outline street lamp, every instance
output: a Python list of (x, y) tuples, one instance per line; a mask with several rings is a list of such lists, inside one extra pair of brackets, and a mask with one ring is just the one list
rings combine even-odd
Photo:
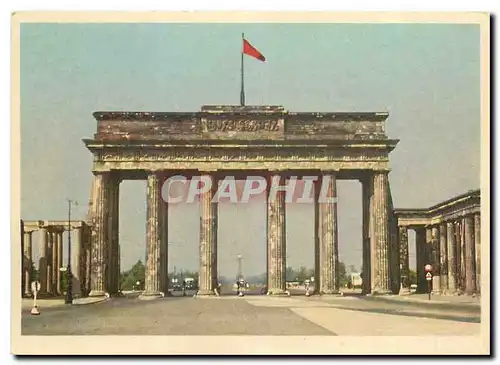
[(243, 279), (242, 266), (242, 258), (243, 258), (241, 254), (238, 254), (237, 257), (238, 265), (237, 280), (239, 280)]
[[(67, 274), (67, 278), (68, 282), (67, 287), (67, 291), (65, 299), (65, 304), (72, 304), (73, 300), (72, 289), (72, 282), (71, 259), (71, 205), (73, 201), (67, 198), (68, 202), (68, 251)], [(77, 202), (74, 202), (75, 205), (77, 205)]]

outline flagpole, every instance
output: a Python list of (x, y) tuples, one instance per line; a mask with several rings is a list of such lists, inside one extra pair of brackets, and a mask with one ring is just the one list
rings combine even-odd
[(244, 33), (242, 33), (242, 41), (241, 60), (241, 85), (240, 98), (240, 102), (241, 106), (245, 106), (245, 101), (244, 82), (244, 54), (243, 50), (244, 44)]

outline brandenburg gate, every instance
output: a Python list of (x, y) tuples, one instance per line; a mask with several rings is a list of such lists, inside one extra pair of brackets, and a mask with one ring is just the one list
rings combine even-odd
[[(389, 139), (385, 132), (386, 113), (308, 113), (290, 112), (279, 106), (202, 106), (200, 112), (94, 112), (98, 130), (92, 139), (84, 139), (85, 146), (93, 153), (93, 182), (89, 212), (89, 222), (91, 226), (90, 296), (114, 295), (119, 291), (119, 244), (118, 237), (119, 187), (122, 180), (147, 180), (147, 217), (145, 297), (163, 296), (168, 292), (167, 204), (162, 198), (162, 185), (169, 176), (179, 175), (209, 179), (214, 187), (200, 196), (199, 295), (214, 295), (217, 282), (217, 242), (218, 210), (217, 203), (212, 201), (218, 181), (229, 175), (240, 179), (257, 175), (284, 185), (290, 176), (318, 176), (314, 189), (316, 194), (323, 181), (327, 181), (329, 194), (336, 197), (336, 180), (353, 179), (362, 182), (363, 206), (363, 293), (380, 294), (397, 293), (400, 289), (398, 225), (394, 215), (389, 184), (389, 153), (397, 146), (398, 140)], [(315, 202), (315, 273), (317, 294), (339, 294), (337, 203), (334, 199), (327, 203)], [(286, 293), (285, 273), (286, 269), (285, 194), (281, 191), (267, 201), (267, 247), (268, 295), (282, 295)]]

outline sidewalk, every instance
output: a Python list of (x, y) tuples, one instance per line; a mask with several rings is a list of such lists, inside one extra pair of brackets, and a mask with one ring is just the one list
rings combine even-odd
[[(481, 299), (479, 296), (474, 297), (466, 295), (431, 295), (430, 302), (451, 303), (460, 303), (465, 304), (480, 305)], [(394, 299), (404, 300), (408, 300), (422, 302), (429, 302), (428, 294), (411, 294), (409, 295), (403, 295), (395, 296)]]
[(407, 295), (401, 295), (381, 296), (365, 297), (373, 300), (382, 301), (398, 302), (402, 303), (413, 304), (417, 303), (432, 306), (447, 306), (451, 308), (461, 309), (480, 310), (481, 306), (481, 298), (464, 295), (459, 296), (453, 295), (431, 295), (430, 301), (428, 298), (428, 294), (411, 294)]

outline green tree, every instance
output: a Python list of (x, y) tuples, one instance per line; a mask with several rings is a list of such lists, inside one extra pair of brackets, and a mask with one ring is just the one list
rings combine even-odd
[(295, 270), (291, 267), (287, 267), (286, 270), (286, 281), (295, 281), (297, 277), (297, 274)]
[(346, 267), (344, 263), (340, 261), (339, 262), (339, 282), (340, 286), (345, 286), (348, 282), (348, 278), (346, 272)]
[[(61, 290), (63, 294), (66, 294), (68, 287), (68, 275), (67, 271), (62, 271), (61, 274)], [(74, 288), (71, 289), (74, 290)]]
[(298, 269), (297, 273), (297, 277), (299, 282), (302, 283), (307, 279), (310, 279), (309, 273), (308, 269), (304, 266), (302, 266)]
[(137, 281), (141, 282), (139, 289), (143, 289), (144, 282), (145, 278), (145, 267), (141, 260), (138, 260), (136, 264), (129, 270), (121, 273), (120, 278), (120, 286), (121, 290), (131, 290), (135, 288), (137, 289), (136, 286)]
[(416, 271), (410, 269), (409, 272), (409, 277), (410, 285), (415, 284), (417, 284), (417, 275)]

